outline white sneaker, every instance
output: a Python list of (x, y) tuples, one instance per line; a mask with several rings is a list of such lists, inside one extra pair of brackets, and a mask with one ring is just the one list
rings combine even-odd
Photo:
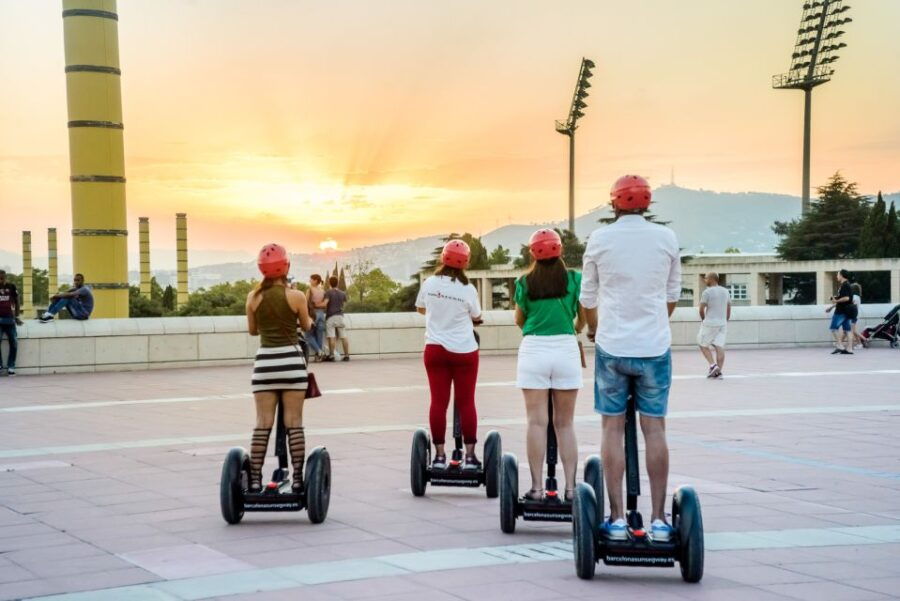
[(657, 519), (652, 522), (650, 531), (651, 537), (655, 540), (663, 542), (671, 540), (672, 527), (661, 519)]
[(601, 525), (601, 529), (606, 538), (613, 540), (626, 540), (628, 536), (627, 532), (628, 528), (627, 523), (624, 519), (620, 518), (611, 523), (608, 519)]

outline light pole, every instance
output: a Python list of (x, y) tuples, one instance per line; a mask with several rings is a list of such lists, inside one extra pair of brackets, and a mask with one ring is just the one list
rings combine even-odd
[(805, 2), (789, 72), (774, 76), (772, 83), (774, 89), (798, 89), (804, 91), (804, 117), (802, 213), (806, 214), (809, 208), (810, 194), (811, 98), (812, 88), (828, 82), (835, 71), (831, 65), (840, 58), (834, 52), (846, 47), (846, 43), (837, 40), (846, 33), (838, 28), (853, 20), (844, 14), (851, 8), (843, 4), (842, 0), (818, 0)]
[(569, 230), (574, 234), (575, 227), (574, 204), (574, 158), (575, 154), (574, 137), (578, 119), (584, 116), (583, 109), (588, 106), (583, 100), (589, 95), (587, 91), (591, 84), (587, 81), (592, 75), (591, 69), (595, 68), (594, 62), (587, 58), (583, 58), (580, 65), (579, 74), (572, 100), (568, 117), (565, 121), (555, 121), (555, 128), (558, 133), (568, 136), (569, 140), (569, 194), (568, 198), (569, 218)]

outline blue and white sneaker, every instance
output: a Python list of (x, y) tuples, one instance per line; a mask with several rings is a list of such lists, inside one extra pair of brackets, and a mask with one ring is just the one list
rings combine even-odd
[(652, 522), (650, 530), (650, 535), (653, 540), (662, 542), (666, 542), (670, 540), (673, 529), (669, 524), (660, 519), (657, 519)]
[(601, 526), (602, 533), (607, 539), (614, 540), (627, 540), (627, 522), (621, 518), (611, 522), (610, 520), (606, 520)]

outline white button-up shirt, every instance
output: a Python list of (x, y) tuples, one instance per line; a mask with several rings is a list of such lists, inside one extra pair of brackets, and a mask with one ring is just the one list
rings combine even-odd
[(614, 223), (596, 230), (590, 235), (584, 257), (580, 303), (585, 308), (598, 308), (599, 322), (595, 340), (598, 347), (608, 354), (623, 357), (655, 357), (663, 354), (672, 346), (667, 307), (667, 302), (678, 302), (681, 291), (681, 270), (679, 246), (675, 233), (667, 227), (649, 222), (640, 215), (623, 215)]

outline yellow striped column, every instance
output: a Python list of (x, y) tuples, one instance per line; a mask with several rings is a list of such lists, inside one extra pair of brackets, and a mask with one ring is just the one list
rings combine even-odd
[(31, 235), (31, 231), (22, 231), (22, 252), (23, 260), (22, 283), (21, 297), (20, 301), (22, 305), (21, 309), (23, 314), (27, 317), (33, 317), (33, 276)]
[(176, 307), (181, 307), (188, 303), (188, 262), (187, 239), (187, 218), (186, 213), (176, 213), (176, 234), (177, 268), (177, 292)]
[(57, 236), (57, 232), (56, 228), (48, 228), (48, 298), (58, 292), (58, 259)]
[(149, 221), (149, 217), (139, 217), (139, 242), (140, 264), (140, 293), (144, 298), (151, 299), (151, 281), (150, 258)]
[(92, 287), (95, 300), (94, 317), (128, 317), (127, 239), (122, 115), (116, 5), (115, 0), (63, 0), (63, 10), (71, 181), (74, 272), (83, 274), (88, 285)]

